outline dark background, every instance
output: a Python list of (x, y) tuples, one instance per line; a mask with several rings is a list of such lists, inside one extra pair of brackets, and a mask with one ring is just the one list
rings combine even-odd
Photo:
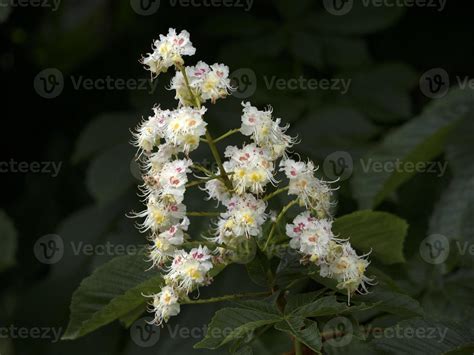
[[(319, 1), (255, 1), (249, 11), (234, 7), (188, 7), (162, 0), (159, 9), (151, 16), (142, 16), (133, 11), (129, 1), (92, 0), (76, 1), (63, 0), (56, 13), (47, 8), (14, 7), (1, 24), (0, 68), (3, 88), (1, 142), (1, 161), (63, 162), (58, 177), (36, 173), (1, 173), (1, 208), (11, 218), (18, 233), (17, 264), (0, 275), (2, 307), (1, 314), (2, 323), (32, 326), (65, 327), (68, 317), (68, 306), (72, 292), (83, 278), (108, 257), (64, 256), (59, 264), (43, 265), (34, 256), (35, 242), (42, 236), (54, 233), (66, 240), (84, 240), (96, 243), (112, 240), (122, 243), (144, 243), (124, 214), (137, 206), (134, 180), (128, 168), (133, 149), (121, 148), (131, 138), (127, 129), (136, 125), (142, 115), (148, 115), (153, 104), (161, 102), (164, 107), (172, 108), (171, 94), (163, 88), (168, 85), (170, 75), (159, 76), (156, 92), (151, 94), (141, 90), (75, 90), (70, 77), (99, 78), (147, 79), (149, 75), (138, 62), (141, 55), (149, 51), (151, 42), (171, 27), (188, 30), (197, 52), (188, 63), (201, 59), (209, 63), (223, 62), (232, 69), (249, 68), (256, 74), (257, 90), (248, 99), (262, 107), (270, 103), (283, 121), (293, 123), (292, 133), (299, 133), (304, 141), (299, 149), (320, 163), (332, 151), (345, 150), (358, 157), (387, 132), (415, 116), (430, 99), (421, 92), (418, 83), (421, 74), (428, 69), (442, 67), (452, 76), (471, 76), (474, 57), (473, 4), (467, 1), (449, 2), (442, 12), (432, 8), (384, 9), (375, 15), (365, 8), (348, 23), (335, 22), (337, 17), (327, 13)], [(114, 324), (82, 340), (52, 345), (48, 340), (18, 339), (13, 340), (16, 354), (85, 354), (144, 354), (151, 350), (135, 346), (130, 340), (129, 332)], [(344, 95), (322, 90), (282, 90), (265, 88), (264, 80), (275, 75), (282, 78), (353, 78), (353, 86), (358, 79), (358, 93)], [(211, 126), (218, 134), (239, 124), (240, 99), (232, 97), (216, 105), (216, 113), (209, 116)], [(78, 139), (84, 128), (103, 114), (118, 118), (109, 120), (111, 134), (95, 135), (97, 149), (77, 158)], [(40, 96), (33, 86), (35, 76), (45, 68), (58, 68), (64, 76), (64, 89), (58, 97), (48, 99)], [(347, 117), (318, 119), (321, 109), (343, 104), (362, 114), (362, 121), (353, 122)], [(429, 215), (438, 190), (446, 184), (442, 178), (431, 184), (422, 182), (427, 194), (417, 208), (421, 216)], [(241, 290), (248, 282), (238, 269), (225, 274), (214, 289)], [(185, 352), (196, 339), (162, 339), (159, 353)], [(343, 183), (338, 214), (352, 211), (357, 207), (347, 184)], [(213, 307), (199, 313), (183, 312), (182, 323), (193, 322), (199, 326), (208, 323)], [(374, 78), (371, 71), (387, 63), (398, 63), (405, 69)], [(409, 222), (425, 224), (421, 217), (386, 202), (384, 208), (412, 218)], [(409, 76), (403, 87), (389, 90), (393, 77), (399, 78)], [(99, 191), (108, 182), (119, 192)], [(94, 161), (99, 168), (100, 172), (90, 173)], [(117, 181), (128, 174), (127, 183)], [(91, 187), (98, 180), (99, 189)], [(382, 94), (373, 91), (380, 86)]]

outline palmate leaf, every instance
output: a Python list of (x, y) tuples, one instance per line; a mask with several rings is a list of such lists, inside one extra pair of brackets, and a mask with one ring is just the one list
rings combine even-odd
[(260, 301), (239, 302), (240, 307), (225, 308), (216, 312), (209, 325), (207, 333), (203, 340), (196, 344), (194, 348), (199, 348), (216, 349), (234, 340), (245, 338), (251, 338), (256, 329), (263, 326), (279, 322), (283, 318), (277, 309), (266, 302)]
[(436, 205), (430, 221), (430, 226), (429, 230), (430, 234), (441, 234), (451, 239), (464, 240), (472, 237), (470, 230), (473, 228), (472, 213), (474, 206), (474, 141), (472, 138), (474, 134), (474, 113), (466, 118), (453, 132), (447, 145), (446, 155), (453, 177), (448, 187), (443, 193), (439, 201)]
[(280, 322), (275, 324), (275, 328), (281, 331), (288, 333), (296, 338), (300, 342), (304, 344), (309, 348), (316, 352), (320, 350), (322, 345), (321, 338), (318, 327), (317, 322), (297, 316), (289, 316)]
[(373, 307), (377, 310), (401, 316), (408, 317), (421, 316), (424, 312), (418, 301), (407, 295), (375, 286), (370, 293), (363, 295), (357, 295), (352, 297), (351, 301), (357, 304), (360, 302), (377, 304)]
[(154, 270), (144, 271), (149, 267), (149, 263), (145, 261), (145, 256), (142, 252), (138, 254), (118, 257), (99, 268), (90, 276), (83, 281), (72, 297), (70, 321), (63, 339), (75, 339), (93, 331), (115, 320), (125, 316), (147, 301), (142, 294), (157, 293), (161, 289), (162, 279), (161, 274)]
[[(444, 98), (429, 105), (422, 114), (385, 137), (382, 142), (367, 155), (356, 169), (352, 183), (354, 194), (361, 208), (373, 208), (379, 204), (399, 186), (416, 174), (414, 168), (398, 169), (387, 166), (386, 164), (394, 164), (398, 161), (412, 164), (429, 161), (435, 158), (443, 151), (447, 137), (456, 124), (474, 111), (474, 90), (465, 89), (463, 90), (454, 90)], [(375, 169), (374, 165), (383, 167)]]
[(408, 226), (404, 220), (394, 215), (385, 212), (371, 211), (368, 210), (364, 211), (358, 211), (341, 217), (335, 220), (333, 227), (334, 233), (342, 238), (348, 238), (353, 247), (363, 252), (368, 252), (372, 251), (371, 257), (376, 258), (381, 262), (385, 264), (390, 264), (404, 262), (403, 249), (403, 244), (406, 234)]
[(399, 323), (394, 327), (384, 330), (383, 335), (371, 341), (377, 349), (390, 354), (411, 354), (415, 355), (434, 354), (432, 355), (443, 354), (467, 347), (471, 347), (471, 352), (474, 344), (474, 331), (472, 326), (472, 322), (457, 323), (451, 322), (439, 322), (422, 319), (410, 319)]
[(347, 310), (348, 308), (347, 304), (343, 303), (337, 301), (336, 296), (325, 296), (327, 297), (318, 298), (291, 310), (291, 308), (285, 310), (285, 312), (289, 311), (292, 316), (309, 317), (314, 317), (332, 315), (341, 313)]
[[(70, 319), (67, 330), (62, 339), (76, 339), (118, 319), (127, 327), (131, 325), (144, 310), (147, 299), (143, 296), (159, 292), (162, 286), (162, 275), (155, 269), (149, 270), (150, 263), (146, 261), (146, 254), (142, 251), (134, 255), (129, 255), (116, 258), (95, 270), (93, 274), (85, 279), (73, 295), (70, 308), (71, 312)], [(225, 267), (224, 263), (213, 268), (210, 272), (210, 277), (216, 277)]]

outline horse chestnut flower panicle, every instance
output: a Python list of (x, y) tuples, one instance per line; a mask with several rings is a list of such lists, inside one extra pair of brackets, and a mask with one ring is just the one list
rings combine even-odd
[[(201, 61), (194, 66), (185, 66), (183, 56), (194, 55), (195, 51), (188, 32), (170, 29), (168, 34), (155, 41), (152, 52), (141, 61), (154, 77), (172, 67), (177, 69), (169, 88), (175, 91), (179, 106), (175, 109), (165, 109), (155, 106), (151, 116), (142, 121), (134, 133), (133, 144), (138, 148), (137, 159), (142, 170), (144, 183), (140, 187), (147, 208), (141, 211), (130, 216), (143, 220), (137, 224), (140, 231), (147, 234), (150, 241), (148, 256), (152, 268), (160, 269), (166, 284), (159, 293), (148, 296), (152, 298), (150, 310), (155, 313), (154, 323), (161, 324), (180, 312), (180, 301), (189, 302), (188, 294), (212, 282), (212, 272), (217, 265), (240, 261), (238, 246), (264, 240), (263, 252), (271, 242), (276, 226), (292, 206), (298, 205), (305, 210), (286, 226), (286, 234), (290, 238), (289, 247), (297, 250), (303, 263), (312, 263), (318, 267), (321, 276), (336, 279), (338, 288), (346, 290), (349, 297), (356, 291), (367, 292), (367, 285), (373, 281), (364, 275), (369, 263), (364, 256), (358, 256), (348, 241), (335, 236), (332, 231), (332, 211), (335, 204), (331, 185), (315, 176), (316, 168), (313, 162), (292, 159), (290, 149), (297, 143), (296, 139), (286, 134), (289, 125), (281, 125), (281, 118), (273, 118), (273, 109), (260, 110), (249, 102), (244, 102), (240, 126), (214, 139), (209, 131), (205, 116), (207, 109), (201, 105), (209, 100), (212, 104), (228, 95), (232, 89), (229, 77), (229, 68), (222, 64), (209, 65)], [(202, 200), (216, 200), (223, 212), (189, 212), (185, 204), (186, 190), (197, 185), (207, 194)], [(208, 145), (217, 166), (216, 170), (212, 171), (192, 160), (191, 153), (204, 143)], [(191, 240), (190, 216), (197, 217), (217, 217), (211, 222), (207, 236)], [(285, 192), (294, 199), (278, 213), (266, 211), (268, 200)], [(240, 146), (228, 146), (224, 151), (224, 160), (215, 143), (239, 132), (248, 140)], [(281, 170), (288, 180), (284, 184), (275, 177)], [(265, 222), (271, 224), (270, 234), (262, 236)], [(190, 182), (191, 173), (196, 179)]]

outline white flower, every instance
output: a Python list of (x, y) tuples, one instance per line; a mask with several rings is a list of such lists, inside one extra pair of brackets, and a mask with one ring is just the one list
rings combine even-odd
[(154, 324), (161, 325), (163, 321), (167, 322), (171, 316), (175, 316), (180, 313), (180, 309), (179, 298), (177, 294), (173, 288), (169, 286), (164, 286), (158, 294), (154, 295), (150, 310), (155, 313), (155, 317), (153, 321)]
[(183, 65), (182, 55), (194, 55), (196, 50), (190, 41), (190, 36), (188, 32), (184, 30), (177, 34), (175, 29), (170, 28), (168, 33), (166, 36), (160, 35), (160, 39), (155, 41), (152, 48), (153, 52), (144, 57), (141, 62), (151, 72), (153, 77), (156, 77), (159, 73), (167, 71), (168, 68), (174, 65)]
[(281, 171), (284, 171), (289, 181), (289, 195), (295, 195), (299, 198), (300, 204), (313, 209), (317, 212), (317, 215), (323, 217), (331, 215), (331, 209), (332, 205), (331, 200), (332, 194), (332, 190), (327, 183), (315, 177), (314, 174), (317, 169), (311, 161), (307, 163), (301, 162), (297, 162), (291, 159), (285, 159), (280, 162)]
[(356, 291), (363, 293), (367, 293), (368, 292), (366, 284), (373, 284), (371, 279), (364, 275), (369, 264), (369, 262), (363, 257), (367, 256), (358, 256), (355, 251), (348, 242), (341, 244), (332, 243), (328, 254), (327, 263), (320, 271), (321, 276), (333, 278), (338, 281), (337, 287), (340, 289), (346, 289), (348, 293), (348, 297)]
[(132, 215), (132, 217), (141, 218), (145, 218), (145, 221), (141, 224), (138, 225), (141, 232), (151, 231), (153, 233), (161, 232), (173, 225), (180, 223), (186, 214), (186, 206), (180, 203), (176, 203), (175, 201), (167, 201), (159, 199), (154, 195), (150, 195), (148, 199), (147, 209), (139, 213)]
[(141, 150), (150, 153), (153, 149), (153, 148), (159, 144), (160, 140), (164, 135), (164, 128), (170, 118), (171, 111), (167, 110), (162, 110), (158, 107), (153, 107), (154, 115), (143, 121), (139, 126), (134, 134), (134, 139), (133, 144)]
[(202, 115), (206, 112), (206, 108), (196, 109), (188, 107), (183, 107), (172, 112), (172, 115), (166, 128), (165, 137), (166, 141), (172, 144), (187, 154), (198, 147), (200, 138), (205, 135), (207, 123), (203, 120)]
[(159, 145), (157, 151), (150, 154), (146, 163), (145, 169), (149, 175), (155, 175), (159, 173), (165, 164), (171, 160), (172, 156), (178, 153), (177, 149), (172, 145), (168, 143), (164, 143)]
[(221, 217), (218, 222), (215, 241), (220, 244), (227, 243), (231, 241), (234, 238), (257, 236), (261, 234), (262, 230), (262, 226), (265, 222), (267, 217), (265, 213), (266, 203), (262, 200), (256, 198), (250, 194), (245, 194), (240, 196), (236, 195), (226, 202), (227, 211), (221, 214)]
[(325, 219), (321, 219), (319, 220), (310, 215), (310, 213), (306, 211), (297, 216), (294, 220), (292, 224), (287, 224), (286, 228), (287, 234), (291, 239), (290, 243), (290, 247), (298, 250), (304, 254), (310, 256), (312, 262), (316, 263), (318, 265), (324, 261), (329, 250), (329, 242), (339, 240), (335, 238), (331, 229), (332, 227), (332, 221)]
[(190, 166), (192, 165), (192, 161), (188, 159), (184, 159), (180, 160), (178, 159), (164, 164), (160, 172), (156, 176), (155, 178), (160, 188), (159, 192), (160, 196), (171, 198), (178, 203), (183, 202), (185, 190), (185, 185), (188, 181), (187, 173), (191, 173)]
[[(218, 99), (227, 96), (232, 89), (229, 77), (229, 68), (222, 64), (214, 64), (210, 66), (201, 61), (195, 66), (184, 67), (189, 84), (189, 89), (187, 86), (183, 74), (177, 71), (171, 83), (170, 88), (176, 91), (175, 98), (179, 100), (181, 105), (195, 105), (193, 97), (197, 98), (199, 102), (203, 103), (210, 99), (213, 104)], [(192, 96), (190, 92), (191, 88)]]
[(225, 204), (229, 199), (230, 198), (230, 194), (222, 180), (216, 178), (211, 180), (207, 181), (203, 190), (207, 192), (208, 196), (208, 199), (214, 199), (220, 202)]
[(207, 284), (210, 280), (208, 273), (213, 267), (209, 250), (205, 247), (199, 246), (198, 248), (194, 248), (188, 254), (185, 250), (180, 250), (176, 252), (168, 273), (165, 277), (166, 283), (172, 285), (177, 289), (188, 293), (199, 287)]
[(275, 160), (285, 155), (286, 150), (296, 143), (295, 139), (285, 134), (286, 131), (290, 125), (280, 126), (281, 120), (279, 117), (274, 121), (272, 118), (272, 109), (270, 108), (265, 111), (260, 111), (248, 102), (242, 102), (243, 109), (242, 120), (242, 124), (240, 130), (243, 135), (250, 136), (257, 145), (269, 151), (272, 159)]
[(248, 191), (256, 194), (260, 194), (264, 192), (264, 187), (270, 182), (275, 185), (276, 182), (273, 176), (274, 170), (274, 165), (267, 151), (253, 144), (249, 144), (240, 149), (233, 146), (226, 147), (225, 156), (229, 158), (229, 161), (224, 162), (224, 169), (228, 172), (232, 172), (230, 178), (233, 184), (236, 194), (242, 194)]

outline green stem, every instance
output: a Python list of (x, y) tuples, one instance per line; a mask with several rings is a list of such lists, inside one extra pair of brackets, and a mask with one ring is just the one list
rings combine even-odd
[(294, 345), (295, 355), (302, 355), (302, 346), (300, 342), (295, 338), (294, 341)]
[(228, 295), (217, 297), (205, 299), (189, 300), (185, 300), (180, 303), (182, 304), (200, 304), (211, 303), (220, 302), (245, 298), (259, 297), (268, 296), (272, 293), (268, 292), (254, 292), (252, 293), (247, 293)]
[(194, 163), (191, 167), (192, 168), (200, 171), (210, 176), (214, 175), (211, 171), (204, 167), (198, 164)]
[(240, 128), (236, 128), (236, 129), (229, 130), (229, 131), (215, 139), (214, 138), (214, 143), (216, 143), (236, 133), (240, 132)]
[(196, 185), (200, 185), (209, 181), (215, 180), (216, 179), (220, 179), (221, 177), (216, 175), (212, 175), (212, 176), (200, 180), (192, 181), (186, 184), (185, 187), (191, 187)]
[[(225, 185), (229, 190), (229, 191), (233, 189), (232, 183), (228, 177), (226, 172), (223, 166), (221, 158), (214, 141), (213, 138), (208, 129), (206, 129), (206, 140), (210, 148), (212, 154), (219, 168), (220, 173), (223, 179)], [(182, 74), (187, 88), (191, 96), (194, 100), (196, 107), (201, 108), (201, 103), (199, 99), (195, 96), (191, 89), (187, 75), (184, 66), (179, 66), (179, 70), (180, 70)]]
[(265, 201), (267, 201), (283, 192), (287, 191), (289, 188), (289, 186), (287, 186), (279, 189), (269, 194), (262, 199)]
[(267, 240), (264, 246), (263, 251), (265, 251), (267, 249), (268, 245), (274, 234), (277, 225), (284, 216), (289, 209), (299, 201), (296, 200), (294, 200), (290, 202), (285, 206), (284, 207), (277, 217), (277, 218), (273, 224), (271, 229)]

